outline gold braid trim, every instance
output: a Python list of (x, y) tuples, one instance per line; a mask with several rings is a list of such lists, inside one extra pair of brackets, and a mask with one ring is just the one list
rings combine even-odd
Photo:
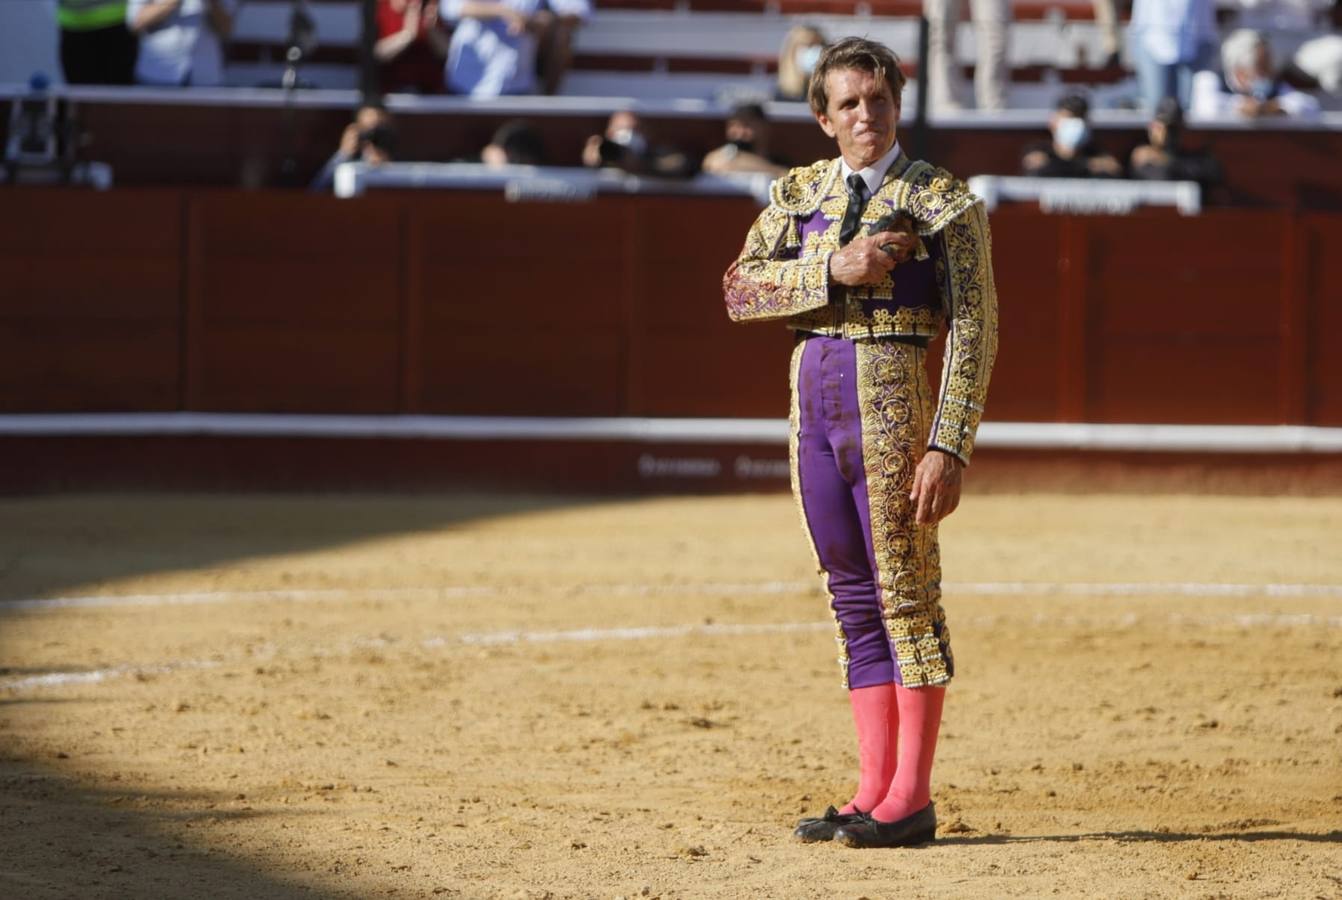
[(924, 368), (925, 350), (901, 342), (879, 341), (855, 341), (857, 390), (862, 424), (862, 445), (873, 547), (882, 615), (902, 684), (908, 688), (949, 683), (954, 668), (940, 590), (941, 573), (936, 525), (921, 527), (914, 523), (915, 510), (909, 498), (915, 470), (924, 450), (932, 406)]
[(951, 452), (968, 465), (986, 401), (989, 382), (998, 344), (998, 306), (991, 261), (991, 235), (986, 214), (981, 204), (975, 204), (950, 222), (944, 230), (946, 253), (944, 272), (939, 272), (949, 323), (937, 413), (931, 429), (930, 446)]

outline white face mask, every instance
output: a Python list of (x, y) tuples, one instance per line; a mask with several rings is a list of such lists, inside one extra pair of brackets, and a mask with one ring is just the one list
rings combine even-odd
[(799, 48), (794, 53), (794, 61), (803, 74), (809, 75), (813, 73), (823, 50), (822, 46), (817, 44)]
[(647, 141), (643, 134), (632, 129), (627, 128), (618, 130), (612, 134), (610, 139), (632, 153), (639, 156), (643, 155), (647, 149)]
[(1074, 116), (1068, 116), (1059, 121), (1056, 127), (1054, 135), (1056, 142), (1064, 148), (1070, 151), (1074, 151), (1079, 147), (1084, 144), (1089, 135), (1089, 130), (1085, 120)]

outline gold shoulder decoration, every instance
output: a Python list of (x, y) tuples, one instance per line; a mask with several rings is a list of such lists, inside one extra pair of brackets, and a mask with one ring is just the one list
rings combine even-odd
[(906, 211), (916, 221), (918, 233), (924, 237), (936, 234), (980, 200), (969, 191), (967, 185), (947, 171), (923, 161), (914, 161), (897, 178), (888, 180), (877, 196), (889, 200), (895, 208)]
[(840, 169), (840, 160), (821, 160), (809, 166), (794, 168), (773, 182), (770, 189), (771, 204), (793, 216), (809, 215), (818, 209)]

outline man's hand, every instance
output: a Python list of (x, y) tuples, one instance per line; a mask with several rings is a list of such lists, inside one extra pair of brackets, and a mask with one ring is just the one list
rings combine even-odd
[(157, 28), (161, 24), (177, 11), (181, 4), (181, 0), (155, 0), (140, 7), (133, 21), (129, 24), (130, 30), (138, 34)]
[(359, 155), (361, 148), (361, 136), (359, 127), (356, 123), (351, 123), (344, 128), (339, 146), (339, 154), (347, 159), (352, 159)]
[(408, 34), (412, 39), (418, 34), (420, 23), (422, 9), (419, 0), (409, 0), (404, 10), (403, 25), (402, 30)]
[(944, 451), (933, 449), (926, 453), (916, 468), (910, 498), (916, 506), (915, 522), (919, 525), (933, 525), (948, 516), (958, 507), (961, 493), (963, 463), (956, 457)]
[(1251, 118), (1259, 118), (1283, 114), (1284, 111), (1276, 99), (1259, 100), (1253, 97), (1240, 97), (1237, 104), (1237, 110), (1243, 116)]
[(1090, 174), (1095, 175), (1114, 177), (1121, 177), (1123, 173), (1121, 164), (1113, 157), (1106, 155), (1100, 155), (1091, 158), (1085, 165)]
[[(859, 286), (879, 283), (894, 267), (898, 259), (907, 257), (912, 251), (917, 239), (915, 235), (888, 231), (867, 237), (857, 237), (844, 248), (831, 255), (829, 264), (830, 276), (833, 281), (848, 286)], [(893, 253), (881, 249), (887, 245), (892, 245)]]
[(521, 35), (528, 29), (530, 22), (530, 17), (500, 3), (501, 10), (499, 16), (505, 22), (507, 33), (511, 36)]

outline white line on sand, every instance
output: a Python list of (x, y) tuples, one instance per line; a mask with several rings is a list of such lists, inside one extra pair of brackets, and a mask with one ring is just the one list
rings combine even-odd
[[(313, 602), (391, 598), (443, 599), (498, 596), (516, 593), (523, 588), (450, 585), (445, 587), (296, 589), (203, 592), (126, 595), (101, 595), (0, 600), (0, 611), (137, 606), (165, 606), (257, 601)], [(1138, 596), (1342, 598), (1342, 584), (1163, 582), (1098, 583), (1082, 582), (953, 582), (942, 585), (947, 595), (1009, 596), (1018, 595), (1078, 596)], [(562, 590), (570, 594), (627, 595), (676, 595), (747, 596), (813, 592), (819, 581), (763, 581), (746, 583), (582, 584)]]
[[(587, 643), (691, 637), (742, 636), (833, 631), (833, 621), (780, 623), (711, 623), (598, 629), (591, 628), (551, 631), (512, 630), (429, 637), (419, 642), (425, 650), (459, 646), (498, 646), (531, 643)], [(115, 678), (134, 675), (164, 674), (190, 669), (214, 668), (223, 664), (218, 660), (178, 661), (150, 666), (125, 665), (85, 671), (55, 672), (0, 681), (0, 690), (19, 691), (47, 687), (100, 683)], [(1256, 614), (1215, 613), (1194, 615), (1174, 612), (1160, 619), (1170, 627), (1233, 627), (1247, 630), (1271, 627), (1309, 627), (1342, 628), (1342, 615), (1322, 616), (1308, 613)], [(1040, 613), (1026, 619), (1006, 614), (962, 618), (956, 628), (985, 629), (1028, 624), (1044, 628), (1071, 627), (1118, 630), (1155, 622), (1155, 618), (1127, 613), (1116, 615), (1048, 615)], [(344, 645), (346, 651), (368, 646), (387, 647), (397, 642), (390, 638), (355, 639)], [(270, 659), (274, 654), (274, 647), (267, 647), (262, 655)], [(332, 655), (331, 648), (318, 648), (318, 655)]]
[(53, 672), (7, 680), (0, 680), (0, 687), (15, 691), (39, 688), (71, 685), (94, 684), (119, 677), (164, 674), (187, 669), (204, 669), (219, 666), (219, 662), (211, 660), (189, 660), (148, 666), (119, 665), (100, 669), (77, 671)]

